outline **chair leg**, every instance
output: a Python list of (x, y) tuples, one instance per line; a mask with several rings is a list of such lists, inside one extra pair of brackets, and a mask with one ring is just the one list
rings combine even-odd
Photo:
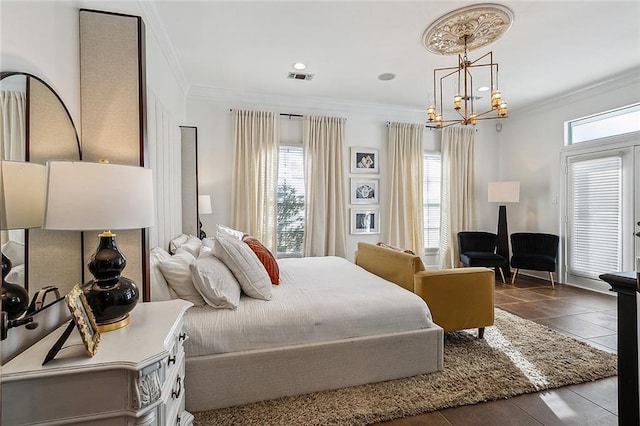
[(511, 284), (514, 284), (515, 282), (516, 277), (518, 273), (519, 269), (515, 268), (513, 274), (511, 282)]
[(503, 283), (506, 283), (505, 278), (505, 276), (502, 268), (501, 267), (497, 268), (499, 269), (502, 279)]
[(553, 274), (552, 272), (549, 272), (550, 280), (552, 287), (553, 288), (555, 289)]
[(478, 338), (483, 340), (484, 336), (485, 327), (482, 327), (478, 328)]

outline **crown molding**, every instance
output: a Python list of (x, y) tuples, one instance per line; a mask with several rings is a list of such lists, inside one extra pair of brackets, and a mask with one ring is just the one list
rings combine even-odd
[(154, 3), (143, 0), (137, 0), (142, 10), (145, 17), (145, 23), (151, 30), (158, 42), (160, 49), (164, 55), (178, 85), (186, 95), (190, 86), (180, 62), (176, 51), (167, 33), (159, 13)]
[(389, 104), (368, 103), (360, 101), (322, 97), (294, 96), (245, 91), (237, 89), (219, 88), (200, 86), (191, 86), (187, 95), (187, 99), (198, 99), (211, 101), (222, 104), (235, 104), (285, 108), (293, 110), (303, 110), (324, 111), (332, 113), (343, 112), (363, 112), (374, 114), (388, 115), (392, 113), (405, 114), (424, 114), (424, 108)]
[(513, 113), (510, 110), (510, 115), (514, 117), (526, 114), (530, 114), (542, 110), (547, 109), (551, 106), (572, 102), (578, 102), (609, 91), (635, 84), (640, 83), (640, 67), (634, 67), (613, 75), (607, 78), (595, 81), (591, 84), (575, 89), (569, 90), (550, 97), (546, 97), (542, 100), (532, 103), (517, 109), (514, 108)]

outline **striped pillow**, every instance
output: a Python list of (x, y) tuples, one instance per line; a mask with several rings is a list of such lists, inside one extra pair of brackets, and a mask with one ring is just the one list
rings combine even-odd
[(248, 245), (257, 256), (260, 261), (264, 266), (271, 280), (272, 284), (279, 284), (279, 267), (277, 261), (269, 250), (256, 238), (250, 235), (245, 235), (241, 240)]

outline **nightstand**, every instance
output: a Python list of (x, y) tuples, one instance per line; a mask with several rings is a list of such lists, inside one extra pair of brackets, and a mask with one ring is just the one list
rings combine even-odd
[(96, 355), (92, 358), (87, 355), (79, 333), (75, 329), (53, 361), (41, 366), (46, 355), (66, 327), (66, 323), (2, 367), (2, 425), (38, 424), (45, 425), (75, 423), (102, 425), (152, 425), (156, 426), (175, 425), (191, 425), (194, 416), (185, 411), (185, 357), (183, 342), (187, 338), (182, 319), (192, 303), (182, 300), (139, 303), (131, 313), (131, 322), (127, 327), (101, 334)]

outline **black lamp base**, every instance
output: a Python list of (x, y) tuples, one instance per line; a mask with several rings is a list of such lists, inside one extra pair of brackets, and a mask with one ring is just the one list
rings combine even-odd
[(98, 247), (90, 259), (88, 265), (90, 272), (94, 275), (94, 279), (86, 283), (83, 287), (84, 294), (97, 322), (99, 331), (106, 332), (123, 327), (129, 324), (129, 313), (133, 310), (139, 299), (139, 292), (137, 287), (131, 279), (119, 275), (126, 265), (126, 258), (119, 250), (115, 242), (115, 234), (106, 231), (99, 235)]
[(29, 302), (29, 295), (25, 288), (17, 284), (6, 282), (5, 279), (12, 267), (11, 261), (2, 253), (2, 311), (6, 312), (9, 320), (14, 320), (20, 317), (27, 309)]

